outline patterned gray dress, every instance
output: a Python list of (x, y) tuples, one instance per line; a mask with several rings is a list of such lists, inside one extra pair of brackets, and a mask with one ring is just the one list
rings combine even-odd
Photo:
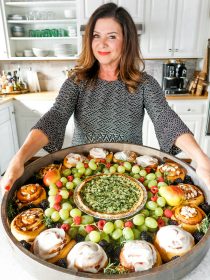
[(71, 145), (75, 145), (100, 142), (123, 142), (137, 144), (142, 144), (142, 127), (145, 109), (146, 109), (154, 125), (156, 134), (161, 150), (169, 153), (176, 154), (179, 150), (174, 145), (176, 138), (184, 133), (192, 133), (173, 110), (169, 106), (165, 98), (163, 91), (157, 81), (150, 75), (144, 73), (142, 81), (139, 85), (136, 93), (130, 94), (121, 80), (111, 81), (107, 81), (98, 79), (94, 89), (87, 89), (84, 82), (77, 84), (71, 79), (67, 79), (62, 86), (53, 106), (38, 122), (33, 128), (42, 130), (49, 137), (49, 144), (44, 148), (49, 152), (53, 152), (62, 148), (66, 126), (70, 117), (74, 112), (74, 120), (75, 126), (73, 138)]

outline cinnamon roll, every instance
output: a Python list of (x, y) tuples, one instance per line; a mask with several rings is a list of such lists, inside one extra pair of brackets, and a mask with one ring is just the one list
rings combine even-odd
[(142, 167), (149, 167), (155, 169), (153, 168), (157, 168), (158, 164), (158, 159), (155, 158), (147, 155), (142, 155), (144, 156), (140, 156), (136, 158), (136, 163)]
[(43, 221), (43, 216), (44, 214), (42, 209), (40, 208), (32, 208), (22, 212), (15, 217), (11, 223), (11, 231), (15, 238), (19, 241), (24, 240), (28, 242), (33, 241), (39, 233), (45, 229), (45, 225)]
[(130, 271), (144, 271), (156, 266), (162, 265), (162, 261), (159, 253), (155, 247), (150, 243), (146, 241), (140, 240), (134, 240), (132, 241), (126, 242), (120, 253), (120, 264), (124, 267)]
[(34, 254), (40, 258), (47, 261), (51, 263), (55, 263), (56, 262), (60, 259), (65, 258), (69, 252), (76, 243), (75, 240), (70, 240), (70, 238), (68, 234), (62, 229), (58, 228), (51, 228), (41, 232), (35, 239), (32, 245), (31, 249)]
[(198, 229), (199, 224), (201, 223), (203, 219), (206, 215), (202, 209), (197, 206), (193, 204), (188, 204), (190, 205), (181, 205), (173, 208), (172, 210), (173, 214), (172, 219), (177, 221), (180, 226), (185, 230), (191, 233)]
[(79, 154), (71, 153), (67, 155), (64, 159), (63, 163), (66, 168), (71, 168), (76, 166), (78, 162), (83, 162), (88, 161), (87, 157), (84, 156)]
[(76, 271), (86, 272), (97, 273), (101, 270), (107, 265), (108, 261), (107, 255), (106, 254), (102, 247), (100, 246), (96, 243), (89, 241), (85, 241), (83, 242), (77, 243), (74, 247), (69, 253), (67, 257), (67, 267)]
[(186, 169), (182, 167), (182, 166), (177, 163), (171, 162), (167, 162), (167, 163), (160, 165), (157, 167), (157, 171), (159, 171), (163, 174), (165, 179), (170, 183), (173, 183), (176, 179), (180, 179), (184, 180), (184, 179), (186, 175)]
[(89, 152), (89, 157), (90, 159), (94, 159), (97, 161), (95, 162), (100, 162), (101, 160), (105, 160), (109, 162), (111, 162), (111, 161), (113, 157), (113, 153), (111, 153), (106, 150), (102, 148), (92, 148)]
[(46, 173), (50, 170), (55, 169), (59, 170), (61, 169), (61, 165), (59, 164), (51, 164), (47, 166), (41, 168), (38, 173), (38, 177), (41, 179), (43, 179)]
[(158, 231), (155, 238), (154, 244), (155, 246), (158, 250), (160, 254), (163, 261), (167, 262), (171, 260), (174, 256), (181, 256), (185, 254), (189, 251), (191, 250), (194, 245), (194, 239), (192, 235), (178, 226), (173, 225), (169, 225), (167, 226), (161, 227)]
[(38, 184), (28, 184), (21, 187), (17, 190), (16, 197), (16, 202), (18, 206), (18, 208), (22, 208), (22, 207), (30, 205), (30, 204), (37, 205), (47, 197), (45, 189), (40, 185)]
[(135, 162), (137, 155), (135, 152), (131, 151), (122, 151), (120, 152), (116, 152), (113, 157), (113, 161), (116, 163), (127, 161), (130, 162)]
[(202, 191), (196, 186), (189, 184), (185, 184), (181, 183), (177, 185), (177, 186), (183, 190), (185, 197), (184, 205), (185, 204), (193, 204), (198, 206), (200, 204), (204, 202), (204, 195)]

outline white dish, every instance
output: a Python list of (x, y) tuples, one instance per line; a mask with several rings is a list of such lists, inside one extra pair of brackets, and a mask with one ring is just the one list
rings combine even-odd
[(48, 50), (45, 50), (37, 48), (32, 48), (33, 54), (37, 57), (44, 57), (48, 56), (49, 52)]

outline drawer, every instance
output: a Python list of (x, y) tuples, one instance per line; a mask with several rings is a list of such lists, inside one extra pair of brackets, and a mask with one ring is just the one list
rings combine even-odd
[(205, 105), (203, 104), (174, 104), (173, 108), (176, 113), (179, 114), (189, 114), (187, 115), (194, 114), (204, 114), (205, 112)]
[(8, 108), (0, 109), (0, 124), (1, 124), (9, 120), (10, 118), (9, 108), (7, 107)]

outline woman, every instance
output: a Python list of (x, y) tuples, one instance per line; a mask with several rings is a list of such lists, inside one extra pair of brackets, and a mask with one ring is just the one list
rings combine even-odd
[(178, 152), (179, 148), (188, 154), (197, 164), (197, 173), (202, 178), (210, 190), (210, 161), (198, 145), (190, 131), (166, 102), (164, 95), (159, 85), (153, 77), (143, 72), (144, 64), (140, 55), (137, 34), (134, 22), (126, 10), (112, 3), (108, 3), (98, 8), (92, 15), (86, 28), (84, 43), (84, 47), (77, 64), (70, 77), (65, 81), (53, 106), (32, 129), (25, 142), (21, 148), (11, 161), (1, 183), (2, 187), (8, 189), (12, 186), (16, 179), (21, 176), (24, 170), (24, 163), (43, 147), (49, 152), (61, 149), (64, 137), (65, 129), (70, 116), (74, 113), (75, 127), (72, 145), (100, 142), (125, 142), (137, 144), (142, 144), (142, 126), (144, 115), (144, 109), (146, 109), (154, 124), (161, 150), (174, 154)]

